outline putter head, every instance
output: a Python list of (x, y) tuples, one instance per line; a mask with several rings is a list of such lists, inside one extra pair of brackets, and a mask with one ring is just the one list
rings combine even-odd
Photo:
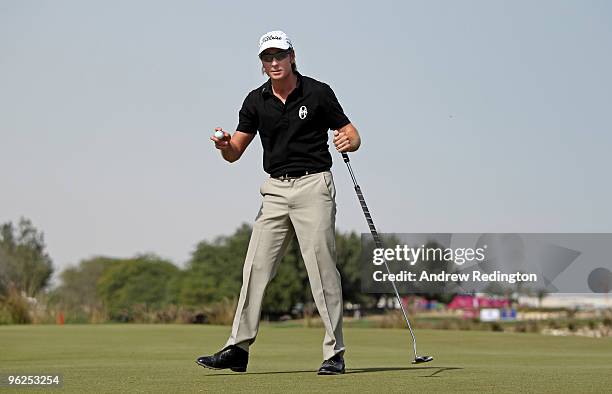
[(417, 364), (429, 362), (433, 360), (433, 357), (429, 356), (417, 356), (412, 362), (412, 364)]

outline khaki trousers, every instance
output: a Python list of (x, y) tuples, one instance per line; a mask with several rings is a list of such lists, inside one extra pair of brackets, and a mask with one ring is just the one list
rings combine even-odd
[(264, 199), (254, 224), (243, 269), (243, 282), (230, 336), (225, 346), (236, 345), (248, 351), (248, 346), (254, 342), (258, 331), (263, 296), (266, 286), (275, 275), (277, 267), (290, 241), (296, 234), (308, 275), (315, 303), (325, 328), (325, 335), (323, 343), (323, 358), (328, 359), (344, 351), (342, 328), (342, 317), (343, 307), (340, 275), (336, 267), (335, 230), (335, 219), (336, 209), (335, 196), (336, 192), (331, 172), (327, 171), (289, 180), (267, 179), (261, 187), (260, 192)]

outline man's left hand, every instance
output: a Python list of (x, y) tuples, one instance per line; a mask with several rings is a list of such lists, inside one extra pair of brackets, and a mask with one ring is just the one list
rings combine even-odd
[(342, 153), (347, 152), (352, 152), (358, 149), (360, 144), (360, 137), (356, 129), (352, 124), (348, 124), (340, 129), (334, 131), (334, 135), (333, 142), (335, 146), (337, 151)]

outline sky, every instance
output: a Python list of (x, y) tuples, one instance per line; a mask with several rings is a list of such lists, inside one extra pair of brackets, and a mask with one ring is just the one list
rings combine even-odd
[[(380, 232), (612, 232), (611, 186), (612, 104), (612, 3), (608, 1), (320, 1), (269, 3), (242, 1), (61, 1), (0, 0), (0, 223), (28, 218), (44, 233), (47, 250), (58, 270), (95, 255), (130, 257), (140, 253), (155, 253), (182, 266), (200, 241), (232, 234), (241, 223), (252, 223), (260, 205), (259, 185), (265, 180), (260, 140), (256, 138), (238, 163), (225, 163), (209, 139), (217, 125), (233, 133), (237, 124), (238, 111), (247, 93), (265, 82), (257, 52), (258, 37), (270, 30), (283, 29), (293, 40), (300, 72), (329, 84), (362, 137), (362, 148), (351, 155), (352, 166)], [(337, 226), (340, 231), (368, 232), (345, 165), (332, 148), (338, 207)]]

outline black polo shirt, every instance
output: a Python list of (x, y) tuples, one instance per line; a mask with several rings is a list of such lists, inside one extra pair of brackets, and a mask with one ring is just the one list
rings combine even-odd
[(285, 104), (273, 94), (270, 80), (248, 94), (239, 113), (239, 123), (236, 130), (247, 133), (255, 133), (259, 131), (263, 149), (263, 166), (265, 171), (273, 176), (300, 171), (321, 171), (331, 169), (332, 161), (328, 145), (328, 129), (336, 130), (350, 123), (331, 88), (326, 84), (296, 73), (298, 79), (297, 86), (287, 98)]

